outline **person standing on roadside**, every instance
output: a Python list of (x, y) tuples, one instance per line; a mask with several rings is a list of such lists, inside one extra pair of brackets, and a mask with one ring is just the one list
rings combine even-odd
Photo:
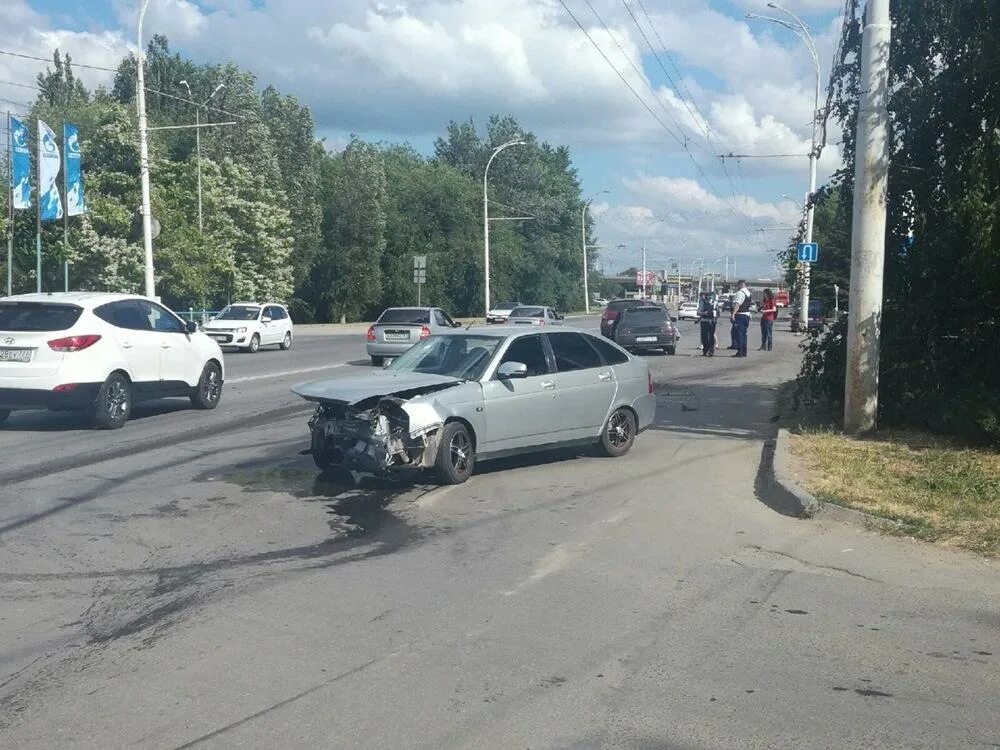
[(716, 330), (718, 314), (716, 294), (712, 292), (703, 292), (700, 299), (698, 313), (700, 325), (703, 356), (714, 356), (716, 344)]
[(770, 288), (764, 290), (760, 308), (761, 316), (760, 324), (761, 332), (761, 342), (760, 351), (771, 351), (773, 343), (773, 327), (777, 312), (776, 300), (772, 291)]
[(745, 280), (739, 280), (737, 292), (733, 296), (731, 310), (731, 320), (735, 327), (737, 350), (733, 357), (747, 357), (748, 333), (751, 318), (750, 308), (752, 301), (751, 295)]

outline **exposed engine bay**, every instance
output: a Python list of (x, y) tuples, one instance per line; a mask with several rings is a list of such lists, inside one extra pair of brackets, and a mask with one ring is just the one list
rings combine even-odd
[(444, 383), (389, 395), (371, 397), (352, 404), (334, 400), (316, 399), (318, 406), (309, 422), (313, 458), (320, 468), (341, 467), (376, 473), (407, 469), (431, 468), (435, 465), (439, 435), (445, 419), (435, 407), (432, 399), (417, 398), (459, 384)]

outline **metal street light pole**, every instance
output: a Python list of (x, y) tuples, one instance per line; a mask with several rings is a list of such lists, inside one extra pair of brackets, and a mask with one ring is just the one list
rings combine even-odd
[[(821, 79), (821, 72), (818, 54), (807, 25), (794, 13), (775, 3), (769, 1), (768, 7), (782, 12), (793, 20), (793, 24), (781, 19), (749, 13), (747, 17), (770, 21), (789, 29), (798, 36), (807, 48), (815, 66), (815, 80), (814, 103), (812, 123), (812, 145), (809, 156), (809, 187), (806, 199), (806, 224), (805, 243), (811, 243), (813, 238), (814, 205), (813, 198), (816, 191), (818, 153), (817, 144)], [(803, 330), (808, 330), (808, 314), (810, 291), (810, 263), (803, 264), (803, 279), (800, 297), (800, 323)]]
[(490, 241), (488, 199), (488, 177), (489, 169), (495, 157), (504, 150), (515, 145), (526, 145), (524, 140), (513, 140), (502, 144), (494, 149), (488, 161), (484, 171), (483, 184), (484, 243), (485, 304), (484, 315), (488, 316), (490, 307)]
[(583, 281), (585, 301), (585, 313), (590, 314), (589, 301), (589, 294), (588, 277), (589, 273), (587, 251), (586, 212), (592, 201), (596, 199), (599, 195), (607, 194), (610, 190), (605, 189), (593, 195), (584, 203), (581, 214), (581, 227), (583, 266)]
[(137, 29), (137, 90), (136, 94), (139, 137), (140, 172), (141, 194), (141, 208), (144, 254), (144, 279), (145, 295), (150, 298), (155, 298), (155, 288), (153, 260), (151, 210), (150, 203), (150, 183), (147, 123), (144, 78), (144, 53), (142, 35), (142, 27), (149, 0), (143, 0), (138, 18)]
[[(202, 187), (201, 168), (200, 141), (200, 109), (208, 104), (221, 89), (225, 88), (225, 83), (219, 83), (211, 94), (203, 103), (199, 104), (195, 103), (196, 113), (196, 160), (197, 182), (198, 225), (199, 231), (199, 235), (203, 233)], [(186, 80), (178, 82), (186, 87), (189, 97), (193, 102), (194, 98), (190, 86)]]

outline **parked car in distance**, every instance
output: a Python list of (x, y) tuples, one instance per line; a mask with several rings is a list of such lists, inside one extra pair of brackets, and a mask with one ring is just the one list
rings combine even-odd
[(604, 298), (595, 298), (594, 303), (603, 308), (607, 306), (610, 301)]
[(602, 335), (608, 338), (613, 338), (614, 329), (621, 311), (627, 308), (647, 304), (651, 305), (655, 303), (647, 300), (627, 299), (621, 298), (609, 301), (602, 314), (600, 327)]
[(202, 330), (222, 347), (232, 347), (254, 354), (263, 346), (276, 346), (283, 350), (291, 349), (293, 341), (293, 324), (287, 309), (282, 305), (275, 303), (264, 304), (244, 302), (230, 304), (215, 317), (203, 326)]
[(366, 349), (373, 365), (381, 367), (387, 358), (396, 357), (406, 352), (410, 347), (434, 334), (462, 326), (456, 323), (441, 308), (425, 307), (401, 307), (386, 309), (374, 324), (369, 327), (366, 336)]
[[(825, 306), (822, 300), (814, 300), (809, 300), (808, 330), (821, 330), (826, 327)], [(796, 333), (801, 331), (800, 313), (801, 308), (798, 302), (793, 309), (791, 315), (791, 331)]]
[(658, 306), (645, 305), (626, 309), (621, 312), (614, 334), (614, 341), (627, 350), (645, 350), (660, 349), (671, 355), (676, 353), (678, 333), (666, 309)]
[(698, 320), (698, 310), (699, 306), (697, 302), (689, 301), (679, 303), (677, 317), (680, 320)]
[(508, 325), (563, 325), (563, 316), (550, 307), (542, 306), (522, 306), (512, 310), (507, 320)]
[(775, 294), (775, 306), (778, 308), (784, 308), (789, 306), (790, 302), (789, 293), (785, 290), (778, 290)]
[(0, 424), (6, 420), (12, 410), (47, 408), (54, 411), (78, 411), (86, 413), (94, 428), (117, 429), (126, 423), (136, 402), (165, 397), (186, 397), (198, 409), (214, 409), (221, 400), (224, 376), (222, 352), (216, 342), (160, 304), (140, 296), (92, 292), (14, 295), (0, 300)]
[(507, 319), (513, 310), (521, 306), (521, 302), (516, 302), (508, 301), (495, 304), (489, 311), (486, 318), (487, 324), (502, 324), (507, 322)]
[(445, 332), (427, 337), (379, 372), (321, 380), (293, 387), (293, 391), (317, 407), (309, 423), (312, 457), (320, 469), (355, 468), (382, 474), (434, 468), (443, 483), (458, 484), (470, 478), (478, 461), (570, 445), (596, 445), (609, 457), (627, 454), (638, 434), (653, 423), (656, 407), (650, 371), (645, 362), (603, 338), (569, 328), (540, 329), (526, 326), (485, 327)]

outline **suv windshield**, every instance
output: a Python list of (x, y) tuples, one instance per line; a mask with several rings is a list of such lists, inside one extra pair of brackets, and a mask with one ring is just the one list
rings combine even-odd
[(66, 330), (74, 325), (82, 313), (82, 308), (76, 306), (45, 303), (19, 302), (0, 302), (0, 331), (19, 332), (49, 332)]
[(517, 307), (511, 311), (510, 317), (514, 318), (519, 317), (527, 317), (540, 318), (544, 317), (544, 308), (540, 307)]
[(229, 306), (222, 311), (216, 319), (219, 320), (234, 320), (245, 321), (256, 320), (259, 314), (261, 308), (258, 306)]
[(377, 322), (380, 324), (390, 323), (405, 324), (418, 324), (425, 325), (430, 323), (430, 314), (428, 310), (424, 309), (399, 308), (397, 309), (389, 309), (383, 312)]
[(503, 339), (499, 337), (480, 335), (459, 335), (433, 336), (414, 346), (392, 362), (386, 369), (398, 372), (416, 372), (449, 376), (473, 381), (481, 377)]

